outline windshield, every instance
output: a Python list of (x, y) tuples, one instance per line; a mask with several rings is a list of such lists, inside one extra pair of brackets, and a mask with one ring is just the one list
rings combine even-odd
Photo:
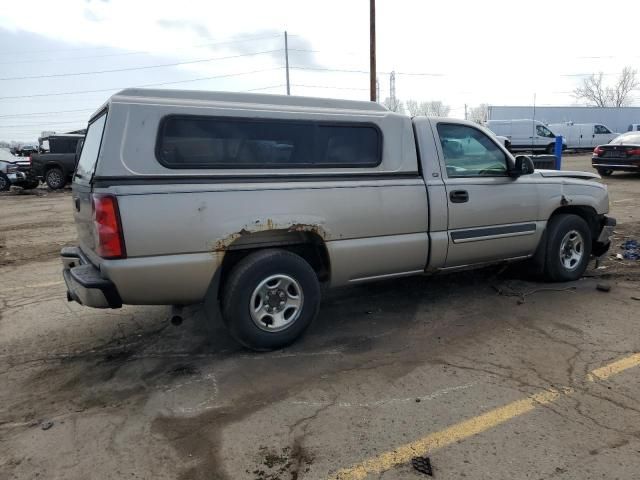
[(105, 112), (92, 123), (89, 126), (74, 177), (74, 182), (88, 184), (91, 180), (96, 164), (101, 144), (103, 132), (107, 116)]
[(630, 133), (626, 133), (619, 136), (612, 140), (610, 144), (616, 145), (627, 144), (640, 144), (640, 132), (632, 132)]

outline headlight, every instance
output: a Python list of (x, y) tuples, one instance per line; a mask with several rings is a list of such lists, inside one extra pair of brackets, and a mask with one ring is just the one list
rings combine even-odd
[(12, 173), (16, 173), (18, 171), (18, 167), (15, 165), (9, 165), (7, 168), (7, 173), (11, 174)]

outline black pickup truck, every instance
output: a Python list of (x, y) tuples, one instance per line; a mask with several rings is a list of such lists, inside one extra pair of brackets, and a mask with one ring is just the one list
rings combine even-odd
[(49, 144), (49, 152), (36, 154), (31, 155), (31, 173), (37, 178), (45, 181), (49, 188), (54, 189), (62, 189), (72, 178), (84, 139), (84, 135), (78, 134), (61, 134), (59, 135), (53, 135), (39, 139), (41, 147), (46, 140)]

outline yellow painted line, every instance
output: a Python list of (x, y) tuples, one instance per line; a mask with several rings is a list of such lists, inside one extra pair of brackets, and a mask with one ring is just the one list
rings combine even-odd
[[(516, 401), (465, 421), (453, 425), (443, 430), (431, 434), (364, 461), (351, 467), (340, 470), (333, 478), (340, 480), (361, 480), (372, 474), (379, 474), (399, 465), (408, 463), (412, 458), (463, 440), (493, 428), (514, 418), (532, 411), (538, 406), (552, 403), (560, 397), (574, 393), (573, 389), (567, 388), (562, 390), (550, 390), (541, 392), (521, 400)], [(591, 380), (595, 377), (603, 380), (630, 368), (640, 365), (640, 352), (591, 371), (587, 378)]]
[(605, 380), (626, 370), (640, 365), (640, 353), (637, 353), (630, 356), (626, 357), (597, 369), (591, 371), (588, 377), (590, 381), (595, 381), (596, 379)]

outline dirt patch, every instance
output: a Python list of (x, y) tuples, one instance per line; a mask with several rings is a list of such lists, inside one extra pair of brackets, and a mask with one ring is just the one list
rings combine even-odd
[(599, 268), (593, 268), (588, 272), (587, 276), (594, 276), (606, 278), (620, 278), (630, 280), (636, 280), (640, 278), (640, 260), (619, 259), (616, 255), (624, 255), (624, 249), (623, 245), (626, 241), (633, 240), (640, 242), (640, 222), (632, 222), (618, 224), (615, 229), (610, 248), (605, 257), (601, 262)]

